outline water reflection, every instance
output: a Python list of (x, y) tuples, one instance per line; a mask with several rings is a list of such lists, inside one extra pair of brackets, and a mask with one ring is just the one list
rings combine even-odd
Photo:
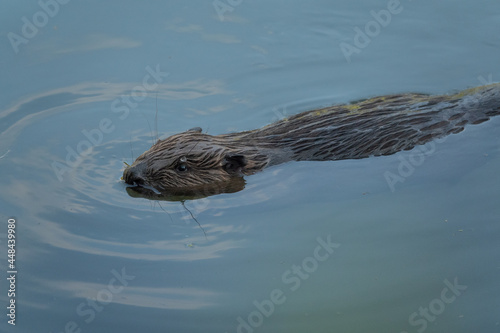
[[(51, 115), (55, 112), (67, 112), (77, 106), (88, 105), (95, 103), (109, 102), (108, 109), (107, 117), (118, 117), (112, 109), (112, 102), (121, 96), (130, 94), (136, 83), (118, 82), (85, 82), (78, 84), (59, 88), (25, 97), (2, 111), (0, 115), (0, 135), (2, 146), (7, 146), (25, 127)], [(158, 99), (171, 100), (187, 100), (214, 95), (227, 93), (222, 81), (197, 79), (178, 83), (162, 83), (158, 84), (153, 96)]]
[[(207, 289), (184, 287), (175, 288), (167, 287), (147, 287), (134, 285), (135, 276), (130, 275), (132, 281), (118, 294), (111, 298), (113, 303), (136, 307), (142, 307), (162, 309), (191, 310), (204, 308), (216, 305), (215, 298), (219, 296), (220, 292), (211, 291)], [(91, 299), (95, 299), (99, 292), (106, 289), (109, 285), (105, 284), (70, 280), (60, 280), (56, 281), (39, 279), (38, 283), (43, 286), (62, 296), (70, 298)], [(114, 276), (110, 273), (110, 277)]]
[(230, 181), (213, 184), (180, 190), (158, 191), (155, 189), (149, 188), (146, 186), (130, 186), (125, 188), (130, 197), (138, 198), (138, 197), (150, 200), (171, 201), (175, 202), (179, 201), (183, 202), (187, 200), (193, 200), (200, 199), (215, 195), (226, 193), (233, 193), (238, 192), (244, 189), (246, 183), (243, 177), (233, 177)]

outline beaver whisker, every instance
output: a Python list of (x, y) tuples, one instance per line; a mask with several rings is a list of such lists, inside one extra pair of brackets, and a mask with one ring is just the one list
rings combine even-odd
[[(338, 105), (296, 114), (256, 130), (212, 136), (202, 132), (199, 127), (159, 140), (147, 151), (137, 158), (133, 164), (125, 169), (123, 179), (128, 183), (137, 181), (171, 193), (190, 193), (208, 188), (209, 195), (242, 189), (245, 184), (234, 180), (260, 171), (267, 167), (291, 161), (317, 161), (355, 159), (394, 154), (399, 151), (412, 149), (416, 146), (447, 135), (461, 132), (465, 125), (482, 123), (492, 117), (500, 114), (500, 83), (470, 89), (451, 95), (398, 94), (362, 100), (350, 104)], [(178, 168), (179, 163), (186, 164)]]

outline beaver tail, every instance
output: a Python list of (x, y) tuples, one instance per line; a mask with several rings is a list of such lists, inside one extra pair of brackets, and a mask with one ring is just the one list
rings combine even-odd
[[(335, 106), (303, 113), (287, 118), (258, 130), (247, 133), (246, 137), (257, 145), (272, 148), (281, 148), (288, 159), (295, 160), (333, 160), (365, 158), (371, 156), (389, 155), (404, 150), (410, 150), (416, 146), (447, 135), (461, 132), (467, 124), (479, 124), (500, 113), (500, 83), (465, 90), (453, 95), (432, 96), (421, 94), (405, 94), (384, 96), (361, 101), (354, 104)], [(268, 165), (278, 164), (284, 158), (278, 158), (274, 163), (272, 159)]]

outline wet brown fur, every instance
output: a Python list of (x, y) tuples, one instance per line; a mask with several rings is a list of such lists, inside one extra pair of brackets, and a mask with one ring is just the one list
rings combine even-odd
[(431, 96), (420, 94), (402, 94), (377, 97), (351, 104), (341, 105), (300, 113), (257, 130), (212, 136), (195, 129), (174, 135), (159, 141), (139, 157), (124, 172), (123, 178), (127, 183), (151, 186), (159, 190), (200, 189), (208, 185), (225, 184), (235, 177), (252, 174), (270, 166), (293, 160), (300, 161), (309, 160), (318, 161), (365, 158), (371, 156), (388, 155), (420, 145), (437, 138), (462, 131), (467, 124), (479, 124), (500, 113), (500, 83), (461, 91), (454, 95)]

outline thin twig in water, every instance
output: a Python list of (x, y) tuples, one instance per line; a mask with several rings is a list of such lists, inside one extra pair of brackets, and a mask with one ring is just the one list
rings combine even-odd
[(129, 140), (131, 152), (132, 161), (134, 161), (133, 153), (133, 149), (131, 139), (131, 133), (130, 135), (130, 140)]
[(158, 92), (156, 92), (156, 105), (155, 122), (155, 126), (156, 142), (160, 141), (159, 140), (158, 133), (158, 109), (157, 98)]
[(168, 215), (172, 223), (174, 222), (172, 216), (161, 206), (160, 202), (156, 201), (154, 201), (154, 203), (158, 203), (159, 207)]
[(142, 114), (145, 118), (147, 122), (148, 126), (150, 130), (150, 134), (152, 138), (151, 137), (152, 143), (152, 147), (156, 143), (154, 139), (154, 134), (149, 122), (149, 121), (143, 112), (141, 112)]
[(194, 216), (190, 210), (185, 206), (185, 200), (181, 201), (182, 206), (189, 212), (192, 218), (198, 225), (203, 232), (205, 236), (206, 240), (207, 238), (207, 237), (206, 233), (204, 229), (198, 221)]

